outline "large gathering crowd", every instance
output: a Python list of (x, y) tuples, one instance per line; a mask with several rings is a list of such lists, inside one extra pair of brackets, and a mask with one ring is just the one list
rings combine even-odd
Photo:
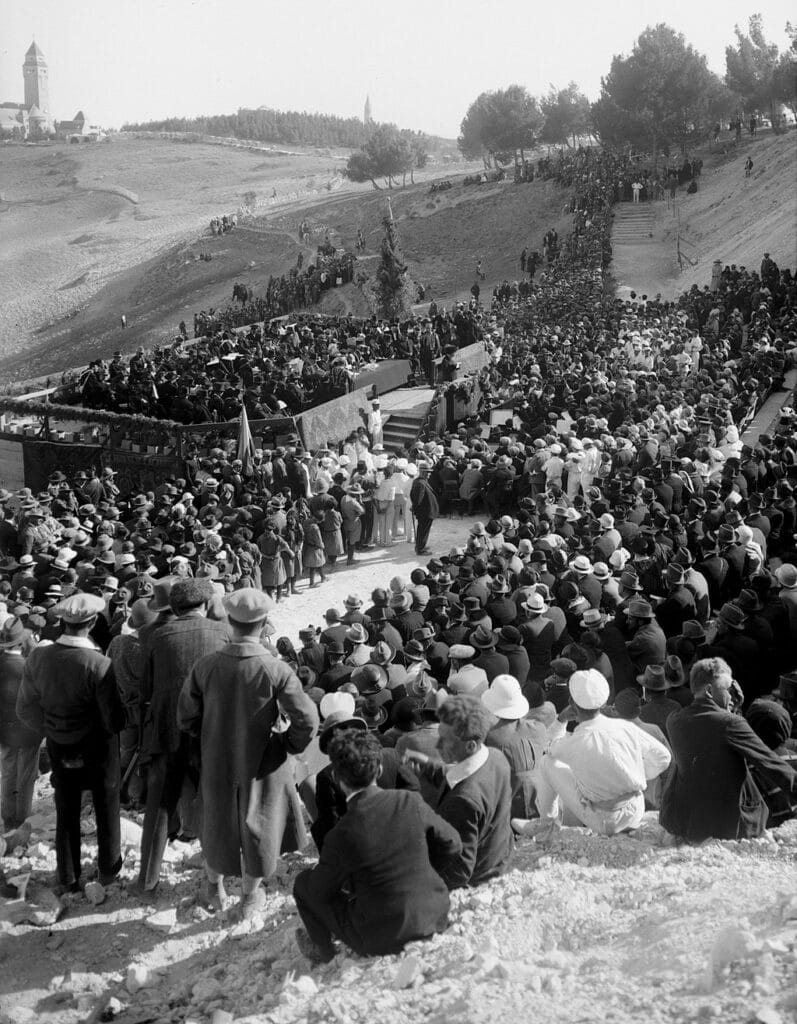
[[(361, 954), (385, 954), (446, 927), (450, 890), (491, 880), (510, 865), (515, 833), (544, 837), (564, 823), (607, 835), (638, 828), (650, 808), (676, 842), (752, 837), (793, 815), (797, 796), (794, 717), (797, 712), (797, 417), (790, 399), (771, 430), (744, 444), (742, 430), (767, 397), (780, 389), (797, 349), (795, 278), (766, 259), (759, 271), (727, 267), (711, 289), (692, 288), (677, 301), (616, 299), (605, 286), (617, 177), (635, 168), (616, 155), (584, 150), (543, 169), (572, 192), (573, 231), (524, 291), (500, 292), (490, 310), (437, 311), (408, 325), (303, 322), (202, 343), (207, 359), (181, 362), (181, 349), (119, 360), (106, 381), (117, 399), (155, 384), (164, 410), (176, 419), (224, 409), (225, 383), (213, 373), (233, 352), (253, 402), (269, 409), (312, 381), (323, 359), (350, 370), (362, 359), (421, 336), (434, 348), (483, 337), (493, 358), (478, 380), (484, 406), (507, 414), (493, 437), (477, 417), (401, 451), (385, 451), (378, 414), (361, 432), (315, 453), (294, 444), (258, 453), (250, 466), (219, 449), (148, 493), (119, 494), (112, 471), (53, 475), (43, 494), (0, 492), (0, 731), (3, 826), (18, 829), (29, 814), (42, 741), (45, 737), (57, 809), (57, 886), (69, 892), (80, 888), (80, 793), (91, 789), (97, 821), (100, 881), (108, 885), (120, 871), (119, 801), (145, 810), (137, 895), (155, 899), (168, 838), (201, 839), (206, 875), (201, 897), (211, 909), (226, 905), (225, 877), (242, 876), (242, 914), (257, 914), (280, 853), (305, 846), (307, 817), (321, 859), (295, 881), (301, 943), (311, 961), (329, 960), (340, 940)], [(292, 637), (276, 637), (268, 622), (274, 600), (289, 600), (306, 573), (310, 587), (364, 546), (414, 542), (419, 563), (366, 595), (355, 593)], [(456, 512), (482, 513), (463, 545), (453, 548), (435, 534), (435, 520)]]
[[(96, 360), (77, 376), (67, 374), (51, 398), (56, 402), (176, 421), (186, 424), (228, 421), (239, 417), (242, 396), (250, 419), (285, 414), (293, 415), (350, 392), (357, 386), (356, 375), (389, 359), (408, 359), (414, 379), (435, 380), (435, 367), (445, 352), (472, 344), (483, 337), (492, 320), (484, 310), (458, 303), (450, 311), (432, 301), (428, 316), (414, 315), (401, 322), (307, 313), (252, 323), (252, 317), (262, 317), (263, 309), (230, 310), (212, 319), (213, 331), (190, 341), (182, 335), (172, 344), (147, 352), (141, 347), (129, 358), (118, 351), (110, 361)], [(248, 322), (248, 330), (219, 325), (219, 321)]]

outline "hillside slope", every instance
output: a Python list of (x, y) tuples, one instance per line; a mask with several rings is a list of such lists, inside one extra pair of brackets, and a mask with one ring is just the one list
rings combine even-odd
[[(710, 284), (713, 260), (757, 269), (766, 250), (780, 267), (794, 267), (797, 260), (797, 128), (779, 136), (764, 132), (753, 139), (745, 137), (739, 147), (730, 148), (728, 152), (701, 152), (704, 163), (698, 194), (688, 195), (680, 188), (673, 205), (667, 199), (651, 204), (654, 216), (650, 239), (633, 244), (613, 241), (614, 260), (612, 270), (622, 295), (633, 289), (639, 294), (661, 292), (665, 298), (673, 298), (693, 285)], [(754, 164), (751, 176), (746, 179), (743, 166), (749, 154)]]
[[(378, 256), (389, 194), (412, 278), (427, 288), (427, 302), (434, 296), (445, 305), (468, 295), (478, 258), (488, 279), (481, 286), (487, 293), (499, 280), (519, 277), (519, 255), (524, 246), (540, 248), (543, 233), (554, 225), (562, 236), (569, 230), (559, 191), (550, 181), (517, 186), (508, 182), (464, 187), (460, 174), (451, 190), (430, 195), (429, 178), (439, 172), (429, 169), (419, 183), (390, 191), (361, 187), (356, 191), (308, 191), (258, 216), (241, 221), (235, 232), (212, 237), (204, 219), (165, 244), (141, 245), (130, 266), (113, 265), (111, 245), (121, 243), (95, 239), (98, 232), (87, 232), (74, 248), (108, 245), (101, 265), (108, 278), (98, 289), (89, 269), (88, 297), (81, 299), (79, 284), (69, 291), (70, 315), (49, 321), (37, 330), (6, 335), (0, 358), (0, 374), (8, 380), (25, 380), (112, 355), (115, 348), (130, 351), (138, 345), (155, 346), (172, 338), (181, 319), (191, 326), (194, 311), (229, 306), (234, 282), (242, 281), (262, 295), (269, 276), (286, 273), (302, 252), (307, 267), (327, 234), (336, 246), (353, 249), (359, 228), (367, 241), (361, 265), (370, 273)], [(351, 286), (342, 294), (328, 291), (321, 306), (325, 312), (368, 314), (358, 290)], [(299, 224), (307, 220), (311, 235), (309, 246), (299, 242)], [(33, 295), (42, 294), (32, 267), (25, 278)], [(128, 319), (125, 330), (119, 322), (122, 312)], [(199, 259), (202, 253), (212, 256), (210, 262)], [(167, 202), (180, 206), (176, 197)], [(218, 204), (213, 213), (226, 209)]]

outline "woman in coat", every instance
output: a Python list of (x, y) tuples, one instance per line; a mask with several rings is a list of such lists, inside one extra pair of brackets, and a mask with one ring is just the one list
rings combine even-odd
[(286, 542), (277, 532), (274, 526), (269, 524), (259, 542), (259, 546), (262, 554), (261, 567), (262, 587), (270, 597), (274, 597), (276, 591), (276, 599), (279, 600), (282, 586), (287, 582), (285, 563), (282, 556), (285, 549), (290, 550)]
[[(292, 509), (287, 512), (285, 528), (283, 534), (288, 548), (283, 549), (282, 555), (286, 570), (287, 580), (291, 594), (297, 593), (296, 586), (297, 579), (301, 577), (303, 570), (302, 556), (303, 532), (299, 511)], [(300, 501), (298, 508), (304, 503)]]
[(321, 527), (322, 538), (325, 552), (330, 565), (334, 568), (337, 558), (346, 553), (341, 532), (343, 522), (341, 514), (336, 507), (329, 507), (324, 512)]
[(303, 535), (302, 558), (303, 564), (308, 573), (310, 587), (316, 586), (315, 575), (317, 569), (321, 582), (325, 581), (324, 565), (326, 560), (326, 554), (319, 524), (323, 521), (324, 513), (320, 512), (315, 517), (306, 519), (302, 525)]

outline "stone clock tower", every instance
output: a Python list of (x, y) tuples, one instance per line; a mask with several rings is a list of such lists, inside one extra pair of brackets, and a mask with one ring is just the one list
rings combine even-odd
[(48, 68), (41, 50), (34, 41), (26, 53), (23, 67), (24, 89), (24, 105), (29, 111), (35, 107), (43, 127), (49, 130), (52, 126), (52, 118), (50, 109)]

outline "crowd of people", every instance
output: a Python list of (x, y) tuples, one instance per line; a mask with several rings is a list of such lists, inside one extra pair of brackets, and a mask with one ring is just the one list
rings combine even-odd
[[(46, 739), (57, 813), (57, 884), (61, 892), (80, 888), (80, 793), (91, 790), (97, 820), (99, 881), (109, 885), (120, 872), (119, 801), (145, 810), (137, 897), (155, 899), (168, 838), (200, 839), (206, 867), (201, 899), (215, 911), (227, 905), (225, 878), (242, 875), (241, 914), (259, 913), (280, 852), (304, 847), (306, 817), (321, 859), (295, 880), (301, 946), (313, 963), (332, 959), (339, 940), (361, 954), (390, 953), (446, 927), (450, 889), (488, 882), (510, 866), (515, 833), (545, 838), (565, 823), (608, 836), (639, 827), (648, 808), (677, 842), (752, 837), (793, 815), (797, 798), (794, 727), (797, 704), (797, 414), (786, 398), (774, 428), (744, 444), (739, 429), (782, 384), (797, 349), (794, 277), (767, 263), (760, 274), (727, 267), (714, 291), (693, 289), (677, 301), (617, 299), (606, 288), (611, 211), (623, 158), (591, 151), (564, 156), (545, 170), (573, 191), (574, 229), (526, 292), (499, 296), (491, 309), (422, 318), (429, 337), (458, 314), (484, 337), (492, 357), (479, 382), (485, 407), (507, 411), (494, 437), (475, 417), (442, 435), (427, 434), (405, 451), (385, 451), (376, 414), (361, 432), (315, 453), (293, 445), (257, 453), (251, 468), (219, 449), (148, 493), (119, 494), (111, 471), (52, 476), (46, 492), (0, 492), (0, 732), (3, 827), (18, 829), (29, 815), (42, 738)], [(293, 637), (276, 637), (268, 620), (275, 600), (290, 597), (305, 572), (311, 586), (364, 545), (414, 541), (418, 564), (365, 595), (356, 592)], [(345, 348), (340, 324), (333, 328), (296, 327), (245, 342), (272, 360), (315, 359), (314, 342)], [(465, 544), (452, 548), (434, 534), (439, 516), (480, 511)], [(156, 374), (158, 391), (173, 370), (139, 352), (127, 374)], [(353, 349), (375, 342), (377, 325)]]
[(219, 329), (219, 323), (239, 316), (235, 309), (211, 318), (213, 331), (190, 342), (183, 330), (173, 344), (147, 352), (141, 347), (129, 358), (118, 351), (110, 361), (96, 360), (78, 375), (66, 374), (51, 398), (53, 402), (173, 420), (185, 424), (230, 421), (240, 416), (241, 393), (250, 418), (296, 414), (354, 390), (357, 374), (387, 359), (407, 359), (415, 379), (434, 381), (436, 364), (446, 352), (470, 345), (492, 333), (493, 318), (483, 309), (457, 302), (450, 311), (433, 300), (427, 316), (414, 315), (401, 322), (307, 313), (279, 317), (263, 322), (249, 322), (256, 312), (243, 307), (248, 330)]

